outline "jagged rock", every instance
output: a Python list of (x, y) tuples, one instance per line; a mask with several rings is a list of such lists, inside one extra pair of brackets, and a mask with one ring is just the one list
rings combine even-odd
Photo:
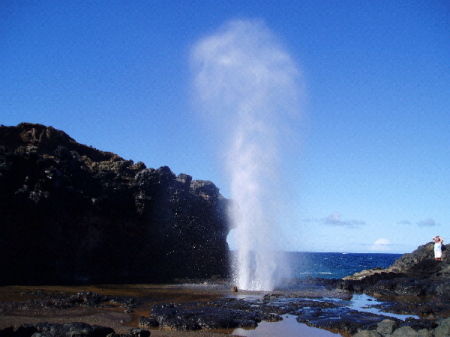
[(385, 269), (378, 268), (362, 271), (346, 277), (336, 282), (333, 287), (341, 291), (363, 293), (374, 296), (437, 296), (443, 299), (450, 299), (450, 268), (449, 257), (444, 253), (442, 262), (434, 260), (433, 243), (428, 243), (417, 248), (414, 252), (405, 254), (395, 261), (394, 264)]
[(322, 308), (314, 309), (301, 310), (296, 320), (301, 323), (305, 323), (313, 327), (329, 330), (336, 331), (347, 334), (355, 334), (360, 329), (371, 327), (373, 327), (379, 322), (384, 319), (387, 319), (387, 316), (378, 315), (369, 313), (364, 313), (344, 307), (339, 308), (321, 309)]
[[(189, 307), (174, 303), (162, 304), (153, 306), (150, 314), (153, 319), (157, 320), (160, 326), (176, 330), (222, 329), (243, 328), (252, 328), (256, 327), (258, 322), (260, 322), (263, 316), (257, 310), (250, 311), (250, 306), (240, 302), (220, 301), (205, 303), (198, 303)], [(236, 302), (246, 306), (238, 309), (233, 306)], [(275, 320), (275, 315), (268, 315), (264, 318)], [(222, 306), (224, 303), (226, 306)]]
[(129, 336), (132, 337), (149, 337), (151, 333), (150, 332), (150, 331), (138, 328), (133, 328), (129, 330)]
[(155, 319), (154, 318), (140, 317), (139, 324), (139, 326), (146, 327), (158, 327), (159, 325), (158, 321)]
[(103, 151), (78, 143), (64, 132), (38, 124), (22, 123), (15, 127), (0, 126), (0, 212), (2, 219), (0, 226), (0, 284), (149, 282), (169, 281), (178, 278), (203, 278), (218, 275), (222, 277), (228, 275), (229, 250), (226, 241), (229, 229), (226, 217), (228, 202), (212, 182), (193, 180), (188, 174), (181, 174), (177, 177), (168, 167), (148, 168), (141, 162), (135, 164), (130, 160), (126, 160), (113, 153)]

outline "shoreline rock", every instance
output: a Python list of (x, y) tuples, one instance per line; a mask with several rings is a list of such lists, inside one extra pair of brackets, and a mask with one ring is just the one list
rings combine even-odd
[[(380, 310), (378, 313), (364, 311), (350, 306), (353, 294), (330, 288), (340, 280), (310, 279), (302, 280), (298, 279), (289, 283), (286, 288), (271, 293), (242, 291), (237, 294), (230, 291), (230, 284), (223, 281), (216, 285), (210, 281), (200, 280), (196, 283), (166, 285), (168, 298), (172, 298), (175, 290), (190, 300), (177, 302), (164, 302), (159, 294), (161, 286), (155, 286), (157, 292), (151, 295), (147, 292), (142, 293), (142, 297), (130, 296), (113, 296), (87, 291), (74, 294), (40, 290), (22, 293), (24, 297), (34, 298), (21, 302), (0, 302), (0, 312), (4, 315), (18, 314), (22, 315), (26, 312), (33, 312), (51, 314), (55, 309), (61, 313), (76, 308), (92, 308), (100, 310), (110, 310), (114, 308), (140, 316), (135, 326), (145, 330), (159, 329), (182, 331), (214, 331), (218, 329), (233, 329), (238, 327), (255, 328), (262, 320), (270, 322), (282, 320), (285, 315), (294, 315), (299, 323), (303, 323), (311, 327), (340, 333), (346, 336), (354, 335), (360, 336), (389, 336), (388, 326), (392, 326), (397, 337), (406, 332), (413, 336), (445, 336), (435, 334), (447, 326), (445, 314), (450, 308), (449, 304), (442, 303), (442, 317), (426, 316), (424, 312), (434, 312), (435, 303), (430, 304), (425, 296), (418, 302), (417, 296), (413, 302), (405, 297), (398, 301), (374, 302), (371, 306)], [(409, 318), (405, 320), (391, 317), (388, 312), (396, 312), (400, 314), (416, 315), (421, 310), (420, 318)], [(132, 289), (150, 289), (144, 285)], [(205, 296), (214, 298), (206, 301)], [(146, 315), (141, 314), (143, 310), (147, 311)], [(124, 293), (130, 292), (124, 288)], [(111, 292), (106, 288), (105, 293)]]
[(335, 287), (340, 290), (349, 292), (364, 293), (372, 296), (383, 297), (419, 296), (433, 298), (437, 301), (442, 301), (450, 299), (450, 267), (449, 258), (444, 255), (443, 261), (435, 261), (433, 255), (433, 243), (428, 243), (419, 247), (411, 253), (405, 254), (395, 261), (394, 264), (385, 269), (379, 268), (361, 271), (336, 282)]
[[(435, 261), (433, 251), (433, 243), (430, 242), (419, 247), (411, 253), (405, 254), (395, 261), (394, 264), (385, 269), (378, 268), (369, 270), (365, 270), (337, 281), (334, 286), (338, 291), (362, 293), (382, 299), (388, 299), (390, 304), (384, 308), (388, 311), (400, 313), (412, 312), (422, 319), (410, 319), (402, 323), (390, 321), (382, 321), (375, 327), (368, 329), (361, 329), (354, 337), (422, 336), (439, 337), (450, 336), (450, 318), (448, 318), (450, 311), (450, 265), (449, 257), (444, 253), (443, 261)], [(448, 251), (450, 245), (444, 246), (444, 252)], [(416, 301), (410, 301), (412, 297)]]

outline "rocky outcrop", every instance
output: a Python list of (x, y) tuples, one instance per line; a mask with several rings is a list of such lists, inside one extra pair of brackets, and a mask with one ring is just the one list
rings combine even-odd
[(418, 247), (413, 253), (407, 253), (403, 255), (390, 266), (386, 269), (378, 268), (362, 271), (346, 277), (343, 279), (352, 280), (362, 280), (375, 275), (383, 275), (382, 279), (391, 276), (399, 277), (398, 276), (412, 277), (420, 279), (445, 279), (450, 277), (450, 258), (446, 252), (450, 250), (450, 245), (443, 246), (443, 252), (444, 252), (442, 261), (436, 261), (434, 258), (433, 243), (431, 242)]
[(395, 261), (394, 264), (385, 269), (380, 268), (365, 270), (337, 281), (333, 286), (338, 291), (364, 293), (386, 301), (381, 307), (386, 312), (403, 315), (414, 315), (420, 319), (409, 318), (404, 321), (392, 318), (386, 319), (371, 326), (366, 325), (359, 328), (356, 337), (418, 336), (450, 336), (450, 320), (448, 316), (450, 309), (450, 261), (447, 253), (450, 246), (443, 246), (444, 253), (442, 262), (434, 260), (433, 244), (431, 242), (418, 247), (414, 252), (405, 254)]
[[(434, 259), (433, 247), (433, 243), (428, 243), (417, 248), (414, 252), (405, 254), (395, 261), (394, 264), (385, 269), (379, 268), (361, 271), (351, 276), (348, 276), (336, 283), (336, 288), (347, 291), (363, 292), (370, 295), (389, 296), (438, 296), (441, 298), (450, 298), (450, 286), (448, 286), (450, 279), (450, 265), (449, 260), (445, 253), (441, 262)], [(444, 247), (445, 252), (450, 247)]]
[(22, 123), (15, 127), (0, 126), (0, 284), (17, 284), (101, 282), (155, 282), (172, 280), (176, 278), (197, 278), (227, 275), (229, 252), (226, 240), (229, 231), (226, 218), (227, 200), (221, 196), (217, 187), (210, 181), (196, 181), (186, 174), (175, 175), (168, 167), (148, 168), (141, 162), (135, 163), (110, 152), (106, 152), (78, 143), (64, 132), (38, 124)]
[(446, 253), (449, 249), (450, 245), (443, 246), (443, 261), (435, 261), (434, 258), (433, 243), (431, 242), (418, 247), (414, 252), (405, 254), (398, 259), (392, 266), (388, 267), (386, 271), (389, 272), (403, 273), (410, 276), (420, 278), (434, 278), (432, 279), (446, 278), (450, 277), (450, 260)]

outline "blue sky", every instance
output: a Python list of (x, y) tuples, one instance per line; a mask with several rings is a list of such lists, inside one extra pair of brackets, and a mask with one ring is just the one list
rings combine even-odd
[(290, 207), (279, 207), (284, 220), (276, 225), (284, 249), (300, 251), (375, 252), (408, 253), (438, 234), (450, 243), (450, 174), (450, 5), (444, 1), (98, 1), (3, 1), (0, 5), (0, 124), (15, 125), (21, 122), (41, 123), (63, 130), (79, 142), (137, 161), (142, 161), (149, 167), (169, 166), (175, 174), (188, 173), (194, 178), (214, 181), (226, 198), (231, 196), (230, 182), (220, 158), (223, 149), (199, 109), (193, 90), (191, 54), (197, 42), (214, 34), (230, 20), (262, 22), (299, 70), (300, 119), (293, 126), (296, 141), (283, 152), (280, 172), (290, 189), (283, 192)]

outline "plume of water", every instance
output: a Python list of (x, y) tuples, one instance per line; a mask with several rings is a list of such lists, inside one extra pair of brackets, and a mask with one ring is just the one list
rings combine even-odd
[(279, 212), (282, 199), (281, 182), (278, 178), (282, 171), (282, 154), (286, 142), (289, 138), (289, 118), (295, 117), (298, 110), (299, 74), (297, 67), (290, 56), (263, 22), (259, 21), (236, 20), (227, 23), (215, 33), (204, 38), (197, 42), (192, 51), (192, 59), (196, 96), (207, 113), (209, 122), (216, 125), (216, 131), (222, 135), (225, 146), (225, 166), (231, 182), (231, 197), (234, 206), (230, 208), (230, 221), (235, 231), (237, 255), (234, 270), (234, 276), (238, 288), (250, 290), (273, 290), (281, 278), (286, 276), (287, 267), (278, 252), (282, 249), (280, 245), (281, 235), (277, 212)]

